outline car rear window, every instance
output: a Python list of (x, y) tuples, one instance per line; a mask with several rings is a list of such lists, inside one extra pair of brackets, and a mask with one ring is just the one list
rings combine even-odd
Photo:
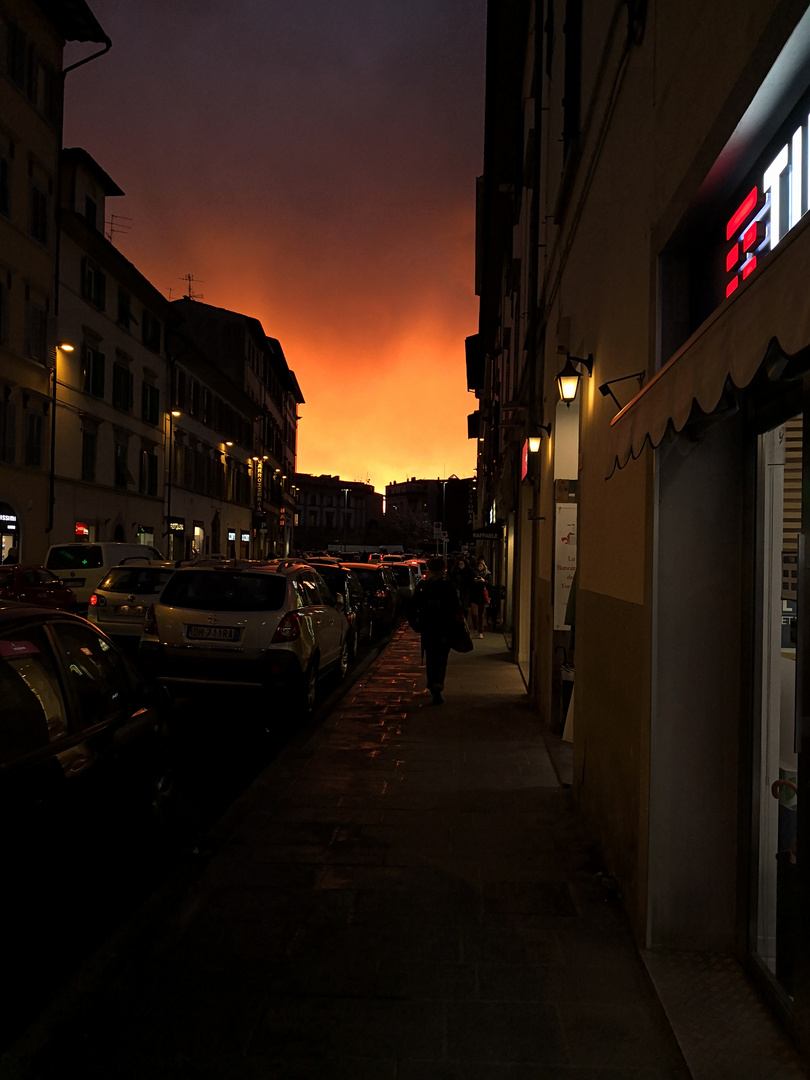
[(161, 604), (195, 610), (245, 612), (278, 610), (283, 607), (286, 594), (287, 582), (285, 575), (236, 572), (214, 569), (197, 571), (177, 571), (168, 582), (161, 596)]
[(392, 574), (399, 585), (408, 586), (411, 582), (411, 571), (409, 567), (392, 566), (391, 569)]
[(379, 588), (382, 583), (381, 573), (379, 569), (368, 568), (368, 570), (361, 568), (355, 571), (365, 589), (375, 590)]
[(52, 570), (91, 569), (103, 567), (103, 550), (99, 545), (85, 544), (71, 544), (53, 548), (49, 551), (47, 559), (47, 567)]
[(123, 567), (113, 569), (98, 586), (99, 589), (117, 592), (124, 592), (142, 595), (156, 594), (160, 592), (165, 584), (174, 573), (174, 569), (161, 569), (153, 567)]

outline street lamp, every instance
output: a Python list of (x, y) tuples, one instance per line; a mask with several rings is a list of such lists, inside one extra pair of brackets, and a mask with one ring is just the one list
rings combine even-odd
[(172, 527), (171, 507), (172, 499), (173, 467), (173, 442), (174, 420), (182, 415), (179, 410), (170, 410), (169, 417), (168, 458), (167, 479), (166, 492), (167, 490), (166, 531), (168, 542), (170, 559), (174, 560), (176, 554), (174, 550), (174, 533)]
[(341, 489), (344, 494), (344, 504), (343, 527), (343, 550), (345, 553), (347, 546), (348, 511), (348, 495), (350, 489), (346, 488)]
[(57, 388), (57, 374), (58, 352), (69, 353), (74, 352), (74, 346), (67, 342), (58, 343), (54, 352), (51, 391), (51, 427), (49, 473), (49, 506), (48, 523), (46, 527), (46, 532), (51, 533), (54, 523), (55, 499), (55, 471)]

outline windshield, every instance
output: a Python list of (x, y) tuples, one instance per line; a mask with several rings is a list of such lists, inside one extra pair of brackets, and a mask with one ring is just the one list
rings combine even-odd
[(405, 566), (391, 566), (391, 570), (395, 579), (399, 585), (408, 586), (411, 582), (411, 571), (409, 567)]
[(112, 570), (97, 587), (104, 590), (137, 594), (158, 594), (174, 572), (173, 568), (162, 569), (153, 567), (119, 567)]
[(161, 597), (161, 604), (197, 610), (247, 612), (279, 610), (284, 606), (287, 584), (286, 576), (268, 573), (246, 573), (214, 569), (210, 570), (183, 570), (175, 572), (167, 584)]
[(103, 566), (103, 551), (99, 545), (87, 544), (70, 544), (52, 548), (48, 553), (46, 566), (52, 570), (84, 570), (98, 568)]

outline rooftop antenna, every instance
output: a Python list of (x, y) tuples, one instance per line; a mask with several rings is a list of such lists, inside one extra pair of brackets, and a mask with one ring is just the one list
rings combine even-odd
[(182, 280), (186, 281), (187, 287), (186, 298), (193, 300), (198, 300), (203, 298), (204, 294), (200, 293), (196, 293), (192, 290), (196, 280), (192, 274), (188, 273), (182, 277)]
[(104, 222), (107, 228), (106, 238), (112, 243), (114, 235), (121, 233), (126, 233), (130, 231), (132, 218), (112, 213), (108, 221)]

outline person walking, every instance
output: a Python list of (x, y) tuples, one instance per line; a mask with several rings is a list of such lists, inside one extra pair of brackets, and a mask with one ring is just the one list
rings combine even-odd
[(487, 589), (491, 576), (483, 559), (478, 559), (473, 574), (473, 579), (470, 586), (470, 611), (471, 633), (477, 635), (479, 639), (483, 638), (483, 629), (488, 599), (488, 593)]
[(442, 694), (450, 649), (456, 623), (463, 618), (462, 608), (457, 589), (445, 572), (445, 561), (440, 555), (427, 559), (427, 572), (416, 587), (409, 615), (410, 626), (421, 635), (422, 652), (425, 659), (427, 689), (431, 692), (434, 706), (443, 704)]
[(470, 604), (470, 593), (473, 580), (473, 574), (471, 566), (464, 556), (460, 556), (457, 560), (454, 567), (449, 571), (448, 576), (458, 593), (464, 618), (468, 616)]

